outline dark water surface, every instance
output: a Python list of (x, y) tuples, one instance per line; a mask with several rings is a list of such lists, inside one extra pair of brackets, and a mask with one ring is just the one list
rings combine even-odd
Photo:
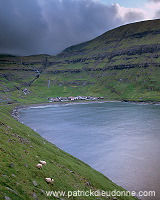
[(113, 181), (119, 185), (131, 191), (156, 191), (156, 197), (144, 197), (140, 199), (152, 200), (150, 199), (160, 200), (160, 105), (144, 105), (140, 104), (118, 103), (112, 102), (114, 103), (96, 103), (56, 105), (52, 107), (41, 107), (26, 109), (22, 109), (20, 112), (20, 121), (38, 132), (42, 137), (55, 144), (62, 149), (87, 163), (95, 169), (103, 173)]

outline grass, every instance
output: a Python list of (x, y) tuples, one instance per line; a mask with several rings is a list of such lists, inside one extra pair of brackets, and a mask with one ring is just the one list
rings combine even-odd
[[(0, 195), (1, 199), (8, 197), (13, 200), (22, 200), (35, 199), (36, 196), (39, 200), (50, 199), (57, 199), (59, 198), (47, 197), (45, 192), (48, 191), (87, 191), (91, 190), (94, 191), (99, 190), (110, 191), (115, 190), (119, 191), (123, 191), (124, 189), (118, 186), (111, 181), (106, 177), (89, 166), (76, 158), (66, 153), (54, 145), (50, 143), (44, 139), (30, 128), (20, 123), (13, 118), (10, 114), (15, 105), (9, 105), (7, 106), (0, 106), (0, 124), (1, 144), (0, 148), (1, 152), (0, 156), (1, 166), (1, 171), (0, 175), (1, 179), (1, 190)], [(38, 169), (34, 166), (40, 161), (38, 160), (45, 160), (48, 164), (41, 169)], [(55, 180), (54, 184), (47, 184), (44, 179), (47, 177), (51, 177)], [(95, 199), (95, 197), (73, 197), (69, 199)], [(122, 199), (131, 200), (135, 198), (131, 197), (118, 197), (118, 199)], [(107, 199), (103, 197), (99, 197), (99, 199)], [(67, 197), (62, 197), (63, 199), (67, 199)]]
[[(68, 72), (60, 74), (43, 73), (30, 85), (32, 86), (27, 86), (27, 80), (28, 83), (36, 77), (29, 73), (29, 77), (19, 74), (19, 76), (15, 75), (10, 77), (11, 81), (8, 80), (3, 77), (0, 83), (3, 90), (0, 91), (0, 95), (2, 99), (12, 99), (11, 101), (15, 102), (26, 103), (36, 103), (47, 102), (47, 97), (55, 97), (60, 96), (64, 97), (69, 96), (102, 96), (109, 100), (131, 100), (139, 101), (139, 99), (146, 101), (160, 101), (160, 81), (159, 79), (160, 71), (159, 67), (148, 66), (147, 68), (141, 67), (119, 70), (110, 70), (90, 71), (86, 72), (84, 71), (77, 73), (70, 73)], [(29, 92), (26, 96), (22, 90), (27, 88)], [(47, 84), (50, 82), (50, 85)]]
[[(47, 102), (47, 97), (55, 97), (60, 96), (64, 97), (69, 96), (104, 96), (108, 100), (125, 100), (130, 99), (137, 101), (143, 98), (144, 101), (160, 101), (160, 92), (159, 67), (148, 67), (146, 68), (138, 68), (119, 70), (97, 71), (87, 72), (71, 73), (55, 74), (54, 76), (51, 74), (42, 74), (38, 79), (34, 81), (30, 87), (22, 86), (24, 84), (17, 82), (15, 80), (11, 82), (4, 79), (2, 79), (2, 84), (6, 92), (2, 94), (3, 96), (9, 94), (11, 99), (14, 101), (22, 103), (36, 103)], [(26, 87), (30, 92), (26, 95), (22, 92)], [(18, 90), (16, 89), (16, 85), (21, 88)], [(50, 79), (50, 86), (48, 86), (48, 82)]]

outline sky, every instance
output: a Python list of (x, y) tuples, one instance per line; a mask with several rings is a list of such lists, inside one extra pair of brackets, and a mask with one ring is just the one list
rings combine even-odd
[(102, 34), (107, 31), (122, 25), (140, 21), (160, 18), (160, 0), (0, 0), (0, 54), (10, 54), (22, 56), (40, 54), (46, 54), (55, 55), (70, 46), (90, 40)]

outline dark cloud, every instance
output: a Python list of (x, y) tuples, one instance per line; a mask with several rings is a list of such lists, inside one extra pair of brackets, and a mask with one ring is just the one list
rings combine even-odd
[(9, 0), (1, 1), (0, 12), (0, 25), (1, 29), (0, 34), (0, 53), (6, 53), (18, 55), (26, 55), (44, 53), (55, 54), (67, 47), (71, 45), (86, 41), (91, 39), (99, 35), (108, 30), (127, 22), (131, 22), (144, 17), (137, 13), (131, 12), (126, 13), (124, 20), (120, 15), (116, 5), (107, 5), (95, 0), (26, 0), (15, 0), (17, 1)]
[(2, 3), (1, 2), (0, 11), (0, 24), (1, 28), (0, 35), (0, 52), (5, 53), (21, 54), (21, 55), (32, 52), (36, 51), (37, 49), (41, 47), (40, 43), (40, 40), (46, 32), (46, 26), (41, 17), (41, 10), (37, 3), (35, 1), (29, 0), (25, 1), (19, 0), (14, 1), (10, 0), (5, 0), (2, 5)]

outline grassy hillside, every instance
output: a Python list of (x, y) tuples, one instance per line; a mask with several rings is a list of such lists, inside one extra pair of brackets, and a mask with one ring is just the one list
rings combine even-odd
[[(19, 57), (8, 55), (0, 55), (0, 116), (1, 152), (0, 156), (1, 166), (1, 191), (0, 195), (1, 199), (23, 200), (24, 199), (54, 199), (56, 198), (46, 196), (45, 191), (51, 190), (55, 191), (94, 190), (124, 190), (109, 180), (104, 176), (79, 160), (64, 152), (42, 138), (34, 131), (20, 123), (10, 116), (11, 111), (15, 105), (48, 102), (48, 97), (53, 97), (60, 96), (64, 97), (71, 96), (102, 96), (109, 100), (123, 100), (146, 101), (160, 101), (160, 20), (153, 20), (126, 25), (107, 32), (91, 41), (70, 47), (65, 50), (56, 56), (42, 55)], [(47, 164), (42, 170), (35, 167), (39, 160), (46, 160)], [(46, 177), (52, 177), (56, 180), (54, 184), (47, 184), (44, 179)], [(95, 199), (95, 197), (79, 198), (71, 198), (73, 199)], [(118, 197), (118, 199), (134, 199), (130, 197)], [(12, 105), (4, 105), (7, 103), (15, 103)], [(67, 199), (65, 196), (59, 199)], [(100, 197), (97, 199), (106, 199)]]
[(160, 20), (150, 20), (131, 24), (120, 27), (107, 32), (91, 41), (70, 47), (65, 50), (56, 56), (42, 55), (23, 57), (14, 57), (3, 55), (0, 58), (0, 72), (1, 80), (0, 84), (1, 88), (0, 93), (0, 98), (1, 102), (6, 101), (11, 102), (13, 101), (25, 103), (32, 102), (46, 102), (48, 97), (64, 96), (74, 96), (78, 95), (85, 96), (103, 96), (109, 100), (124, 100), (147, 101), (160, 101), (160, 81), (159, 77), (160, 73)]
[[(54, 145), (41, 138), (38, 134), (28, 127), (20, 123), (10, 116), (10, 113), (13, 108), (13, 104), (12, 106), (0, 106), (0, 132), (1, 142), (0, 151), (1, 149), (0, 158), (1, 165), (0, 178), (1, 182), (0, 187), (0, 199), (7, 199), (7, 197), (13, 200), (20, 200), (37, 199), (41, 200), (50, 199), (69, 199), (66, 197), (56, 198), (52, 196), (47, 198), (46, 191), (85, 191), (93, 190), (91, 191), (101, 190), (108, 191), (115, 190), (119, 191), (124, 190), (112, 182), (102, 174), (92, 169), (91, 167), (61, 150)], [(44, 160), (48, 163), (42, 169), (38, 169), (34, 166), (38, 164), (39, 160)], [(52, 177), (56, 181), (52, 184), (47, 184), (44, 179), (47, 177)], [(96, 199), (92, 196), (90, 197), (70, 197), (70, 199)], [(132, 197), (118, 197), (118, 199), (124, 199), (128, 200), (135, 199)], [(98, 199), (107, 199), (102, 197), (98, 197)]]

